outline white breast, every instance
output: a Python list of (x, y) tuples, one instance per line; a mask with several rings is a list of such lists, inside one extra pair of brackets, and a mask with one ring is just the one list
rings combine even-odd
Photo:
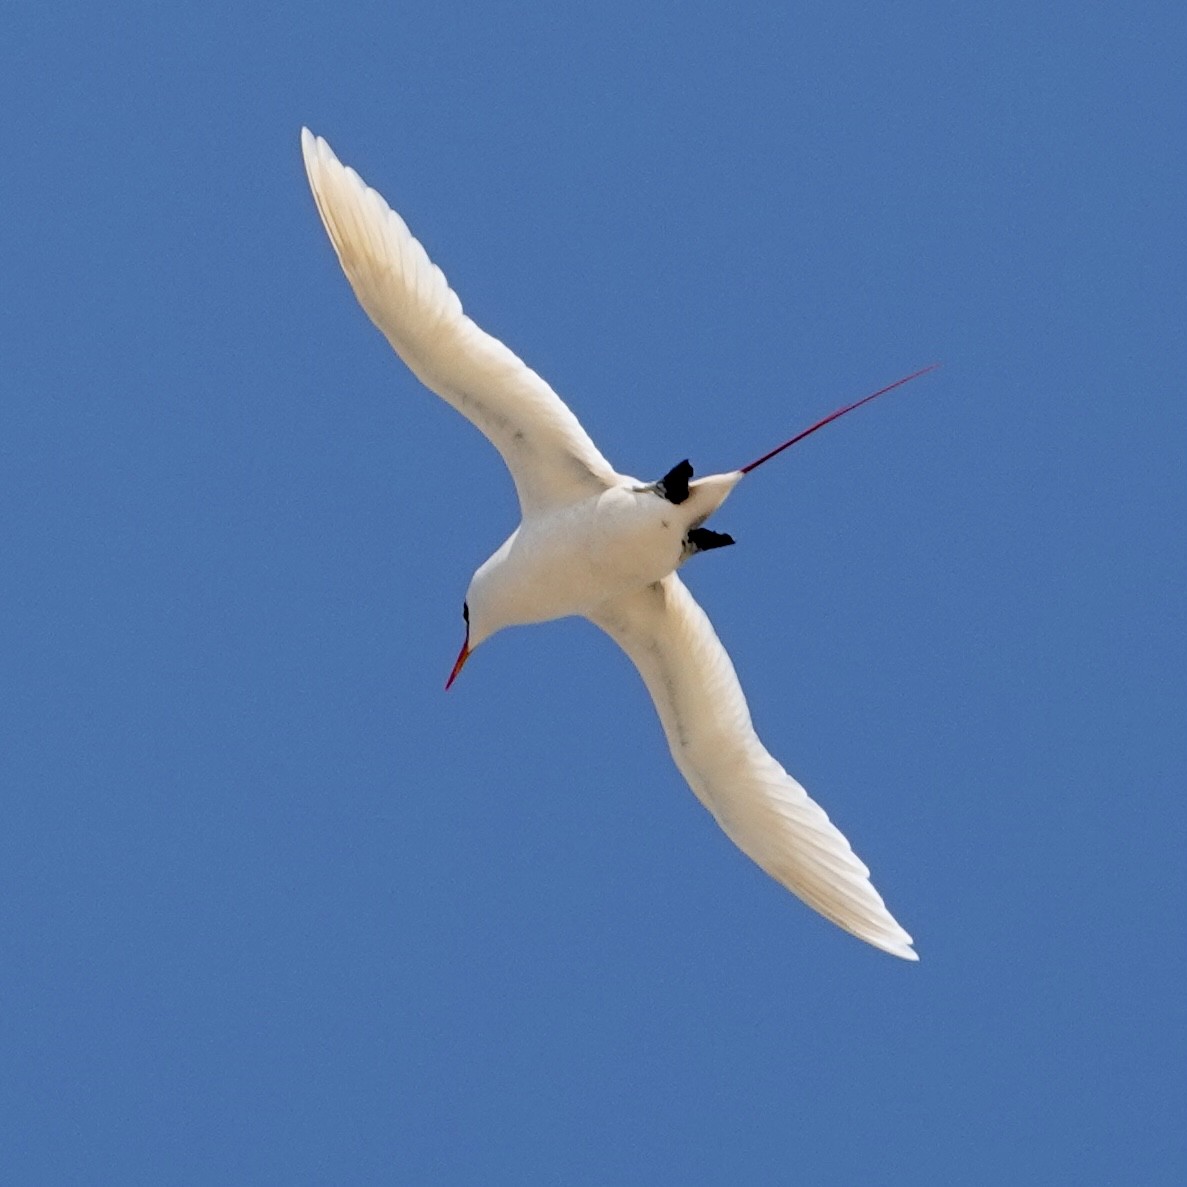
[(662, 579), (680, 564), (687, 517), (652, 491), (616, 486), (598, 496), (526, 519), (520, 527), (476, 573), (471, 588), (472, 594), (502, 626), (527, 624), (586, 613), (609, 599)]

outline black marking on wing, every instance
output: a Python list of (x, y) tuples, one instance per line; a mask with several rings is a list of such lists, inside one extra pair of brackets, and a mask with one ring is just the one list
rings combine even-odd
[(702, 527), (697, 527), (689, 530), (686, 540), (686, 546), (690, 555), (699, 552), (707, 551), (732, 545), (736, 542), (733, 537), (725, 533), (721, 533)]
[(663, 498), (676, 505), (683, 503), (689, 496), (689, 480), (693, 475), (694, 471), (689, 461), (685, 459), (676, 465), (656, 483), (656, 490)]

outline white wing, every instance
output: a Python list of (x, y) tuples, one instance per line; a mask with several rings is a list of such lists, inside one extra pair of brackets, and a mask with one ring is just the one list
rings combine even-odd
[(397, 213), (351, 169), (343, 166), (323, 139), (302, 128), (302, 148), (309, 181), (322, 220), (359, 302), (416, 376), (471, 421), (494, 443), (511, 471), (524, 512), (580, 500), (614, 485), (618, 477), (556, 392), (504, 345), (480, 329), (462, 310), (461, 302)]
[(661, 582), (608, 602), (590, 617), (618, 643), (637, 666), (653, 698), (677, 765), (692, 789), (736, 845), (770, 875), (827, 918), (867, 942), (904, 959), (917, 960), (909, 934), (893, 919), (869, 880), (869, 872), (822, 809), (765, 749), (752, 727), (749, 711), (732, 663), (703, 610), (674, 573)]

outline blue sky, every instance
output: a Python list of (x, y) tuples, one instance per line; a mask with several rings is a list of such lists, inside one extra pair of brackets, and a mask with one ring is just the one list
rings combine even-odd
[[(1187, 1179), (1184, 894), (1187, 657), (1184, 639), (1182, 6), (1171, 4), (421, 5), (9, 5), (0, 59), (7, 160), (1, 173), (0, 440), (0, 1019), (0, 1177), (10, 1183), (1180, 1183)], [(686, 576), (734, 657), (764, 740), (846, 831), (923, 957), (911, 967), (862, 945), (809, 912), (732, 849), (677, 776), (638, 677), (609, 641), (579, 621), (508, 633), (484, 648), (445, 696), (468, 576), (516, 522), (513, 488), (488, 443), (411, 379), (354, 302), (318, 223), (299, 163), (300, 124), (316, 129), (403, 213), (475, 315), (553, 383), (620, 469), (654, 477), (687, 455), (701, 472), (736, 467), (834, 407), (938, 358), (943, 369), (811, 438), (741, 487), (714, 523), (739, 545), (698, 559)]]

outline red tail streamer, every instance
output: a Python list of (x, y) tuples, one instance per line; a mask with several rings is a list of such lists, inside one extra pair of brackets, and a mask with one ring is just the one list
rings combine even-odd
[(742, 468), (741, 473), (746, 474), (812, 434), (829, 423), (873, 400), (897, 388), (938, 368), (941, 364), (933, 363), (879, 390), (833, 412), (808, 428)]

